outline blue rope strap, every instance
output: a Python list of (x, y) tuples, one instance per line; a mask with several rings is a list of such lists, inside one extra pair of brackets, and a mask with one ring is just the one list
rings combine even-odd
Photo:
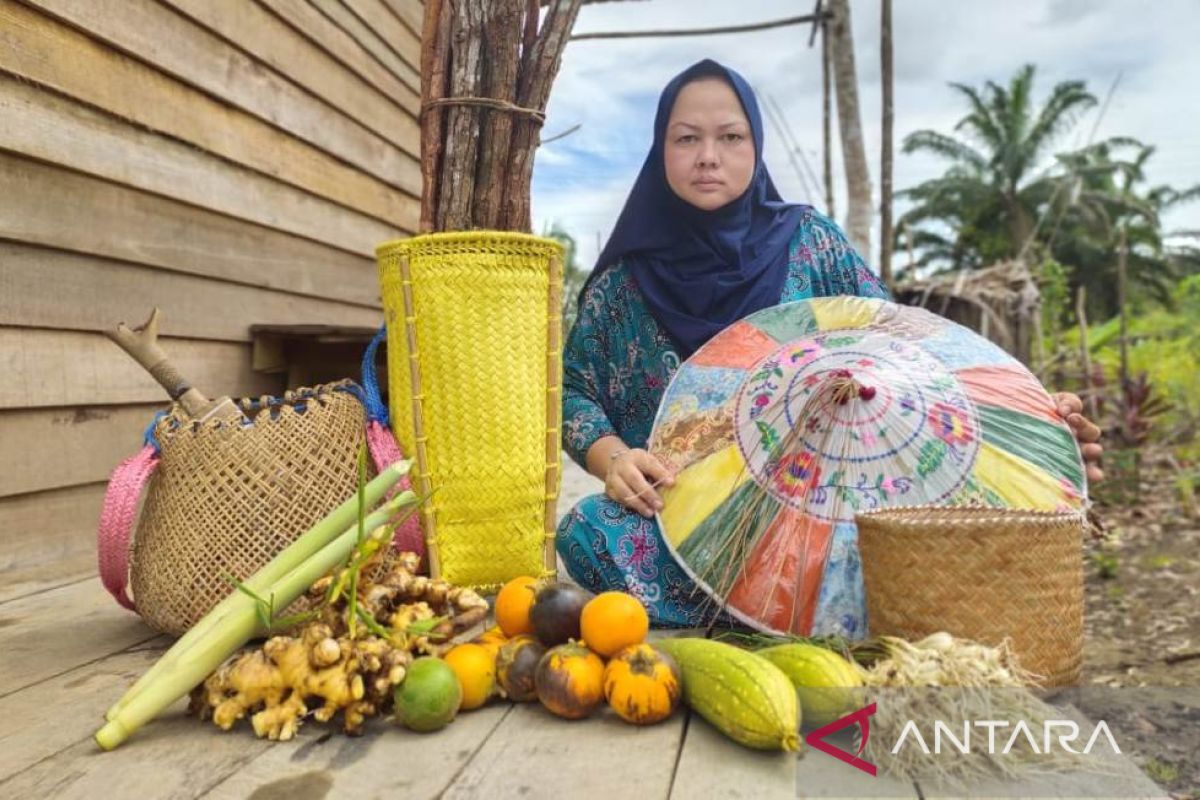
[(168, 411), (164, 409), (157, 412), (152, 421), (145, 430), (143, 436), (143, 445), (153, 447), (156, 453), (161, 453), (161, 446), (157, 439), (155, 431), (160, 420), (167, 415)]
[(383, 324), (366, 349), (362, 364), (362, 384), (365, 394), (364, 405), (366, 409), (369, 421), (379, 422), (386, 427), (390, 424), (388, 407), (382, 402), (376, 371), (376, 355), (380, 344), (386, 341), (387, 325)]

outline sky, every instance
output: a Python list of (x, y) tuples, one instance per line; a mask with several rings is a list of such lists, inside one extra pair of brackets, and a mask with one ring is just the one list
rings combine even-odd
[[(1059, 149), (1069, 149), (1111, 136), (1132, 136), (1158, 148), (1147, 167), (1149, 182), (1185, 188), (1200, 181), (1200, 0), (893, 0), (895, 147), (894, 187), (897, 191), (943, 173), (945, 164), (932, 156), (900, 153), (905, 135), (922, 128), (948, 133), (967, 110), (963, 99), (947, 85), (954, 82), (979, 86), (989, 80), (1004, 83), (1025, 63), (1036, 64), (1035, 101), (1040, 102), (1058, 80), (1083, 80), (1101, 102), (1112, 92), (1106, 109), (1089, 111), (1061, 141)], [(819, 45), (808, 47), (809, 26), (792, 26), (771, 30), (718, 36), (574, 41), (567, 46), (548, 106), (543, 135), (547, 139), (578, 124), (581, 129), (540, 149), (536, 158), (533, 188), (534, 229), (542, 233), (555, 223), (577, 238), (579, 267), (590, 268), (609, 234), (650, 145), (657, 96), (669, 79), (695, 61), (709, 56), (741, 72), (754, 85), (762, 106), (776, 101), (818, 180), (821, 174), (821, 78)], [(582, 8), (574, 32), (701, 28), (780, 19), (808, 12), (813, 3), (790, 0), (648, 0), (594, 4)], [(879, 48), (880, 0), (851, 0), (860, 103), (874, 200), (878, 204), (881, 103)], [(825, 207), (790, 162), (782, 135), (767, 122), (765, 152), (767, 167), (785, 199)], [(1164, 219), (1165, 230), (1200, 229), (1199, 201), (1174, 211)], [(834, 116), (834, 177), (838, 223), (845, 224), (844, 181)], [(878, 219), (873, 223), (871, 264), (878, 260)]]

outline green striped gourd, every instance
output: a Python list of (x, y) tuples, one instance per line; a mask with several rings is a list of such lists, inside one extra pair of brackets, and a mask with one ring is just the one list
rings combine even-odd
[(808, 643), (792, 643), (774, 646), (756, 651), (758, 655), (780, 668), (796, 688), (805, 726), (814, 728), (829, 724), (857, 708), (857, 690), (863, 686), (863, 682), (855, 666), (838, 654), (828, 649)]
[(684, 699), (689, 706), (733, 740), (752, 748), (796, 751), (799, 747), (799, 706), (795, 689), (785, 674), (770, 662), (752, 653), (724, 643), (698, 638), (669, 638), (657, 641), (655, 645), (675, 658), (682, 674)]

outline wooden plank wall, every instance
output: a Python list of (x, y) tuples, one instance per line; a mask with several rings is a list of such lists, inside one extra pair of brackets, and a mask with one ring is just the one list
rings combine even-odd
[(0, 465), (0, 570), (26, 571), (51, 562), (93, 569), (95, 530), (106, 481), (113, 467), (140, 447), (142, 430), (165, 400), (160, 388), (100, 333), (121, 321), (140, 322), (154, 305), (163, 309), (165, 345), (187, 375), (207, 394), (251, 395), (282, 390), (281, 379), (251, 369), (249, 325), (313, 323), (374, 326), (381, 320), (373, 253), (376, 243), (413, 232), (419, 216), (419, 0), (0, 0)]

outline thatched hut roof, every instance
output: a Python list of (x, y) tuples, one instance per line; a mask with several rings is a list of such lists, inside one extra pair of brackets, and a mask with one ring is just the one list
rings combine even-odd
[(985, 269), (944, 273), (926, 279), (910, 281), (898, 286), (894, 293), (898, 302), (923, 307), (973, 329), (1027, 364), (1031, 363), (1034, 347), (1040, 332), (1040, 294), (1036, 280), (1025, 263), (1018, 261), (998, 263)]

